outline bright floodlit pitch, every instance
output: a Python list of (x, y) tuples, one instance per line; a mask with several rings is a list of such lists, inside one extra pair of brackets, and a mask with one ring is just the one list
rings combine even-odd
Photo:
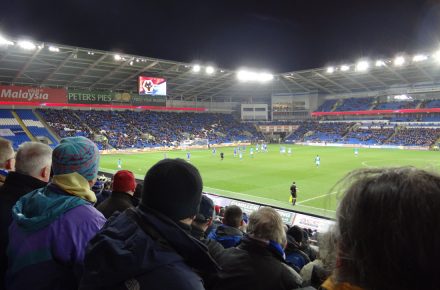
[[(350, 171), (357, 168), (368, 167), (398, 166), (409, 165), (438, 171), (440, 167), (440, 152), (428, 151), (413, 151), (390, 149), (370, 149), (360, 148), (358, 157), (355, 157), (354, 148), (272, 145), (268, 146), (268, 152), (256, 152), (254, 145), (254, 157), (249, 156), (251, 146), (247, 146), (242, 160), (234, 156), (232, 147), (217, 148), (215, 156), (209, 149), (199, 150), (191, 150), (191, 162), (200, 170), (204, 183), (204, 191), (245, 200), (287, 208), (291, 208), (301, 211), (329, 216), (333, 216), (337, 205), (339, 193), (331, 190), (336, 182)], [(101, 170), (112, 172), (117, 171), (117, 161), (119, 157), (122, 161), (122, 168), (132, 171), (142, 180), (146, 172), (153, 164), (165, 157), (165, 152), (152, 152), (149, 153), (103, 155), (101, 159)], [(292, 181), (296, 181), (298, 188), (298, 201), (294, 208), (289, 204), (290, 188)], [(167, 158), (187, 158), (187, 151), (177, 150), (166, 152)], [(292, 155), (280, 153), (280, 146), (292, 149)], [(315, 164), (316, 155), (321, 156), (321, 164), (318, 169)], [(220, 158), (220, 152), (224, 153), (225, 157), (223, 162)]]

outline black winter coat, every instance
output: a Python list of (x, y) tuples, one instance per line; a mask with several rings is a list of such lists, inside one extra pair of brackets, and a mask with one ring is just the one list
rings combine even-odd
[(12, 208), (20, 197), (36, 189), (46, 186), (47, 183), (28, 175), (15, 172), (9, 172), (4, 184), (0, 189), (0, 282), (0, 289), (4, 289), (3, 280), (4, 282), (4, 277), (7, 267), (7, 261), (6, 250), (9, 239), (8, 236), (8, 228), (12, 221)]
[(113, 191), (110, 197), (105, 200), (100, 204), (96, 207), (105, 217), (107, 219), (115, 212), (117, 211), (122, 212), (129, 208), (134, 207), (134, 200), (133, 196), (132, 196), (127, 193), (123, 192), (119, 192)]
[(218, 290), (241, 290), (245, 289), (260, 290), (269, 290), (273, 289), (282, 290), (287, 290), (299, 288), (302, 283), (300, 275), (287, 265), (280, 253), (270, 249), (264, 244), (246, 236), (238, 247), (226, 249), (218, 260), (222, 269), (219, 274), (219, 279), (213, 289)]

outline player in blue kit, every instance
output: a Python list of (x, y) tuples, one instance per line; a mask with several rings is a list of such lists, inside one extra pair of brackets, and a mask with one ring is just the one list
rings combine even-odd
[(318, 154), (315, 158), (315, 163), (316, 167), (319, 167), (320, 165), (320, 157)]

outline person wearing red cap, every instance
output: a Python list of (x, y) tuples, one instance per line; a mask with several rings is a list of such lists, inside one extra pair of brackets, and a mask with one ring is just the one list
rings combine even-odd
[(106, 218), (109, 218), (113, 213), (117, 211), (122, 212), (128, 208), (135, 206), (134, 202), (133, 197), (136, 187), (136, 183), (134, 175), (131, 171), (125, 170), (120, 170), (114, 175), (113, 180), (113, 187), (111, 196), (100, 204), (97, 208)]

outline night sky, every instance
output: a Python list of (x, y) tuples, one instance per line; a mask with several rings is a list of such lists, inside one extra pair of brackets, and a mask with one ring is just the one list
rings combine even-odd
[(27, 0), (0, 0), (0, 32), (15, 38), (26, 36), (37, 40), (105, 50), (117, 51), (177, 61), (211, 63), (221, 68), (236, 69), (243, 66), (270, 70), (274, 73), (313, 68), (346, 62), (354, 62), (360, 57), (392, 57), (399, 52), (414, 53), (422, 51), (430, 52), (440, 48), (440, 0), (333, 0), (247, 1), (243, 0), (227, 1), (198, 1), (188, 0), (172, 1), (160, 0), (156, 1), (112, 0), (103, 1), (93, 0)]

